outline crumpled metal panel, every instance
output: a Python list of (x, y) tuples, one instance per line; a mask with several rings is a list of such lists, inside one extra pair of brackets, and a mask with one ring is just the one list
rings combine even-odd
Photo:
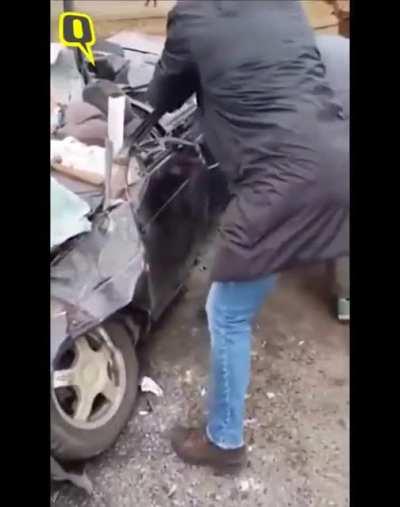
[[(93, 222), (91, 232), (73, 241), (69, 250), (67, 246), (64, 252), (54, 259), (51, 266), (51, 296), (59, 305), (53, 307), (52, 318), (52, 332), (57, 330), (57, 342), (61, 341), (62, 325), (65, 329), (65, 337), (75, 338), (102, 322), (115, 312), (126, 306), (131, 302), (137, 282), (144, 268), (144, 250), (129, 203), (125, 202), (110, 211), (98, 215)], [(56, 354), (57, 350), (52, 350), (52, 358)], [(61, 319), (57, 325), (56, 318)], [(64, 313), (60, 310), (62, 306)]]
[(164, 44), (164, 38), (159, 36), (142, 34), (138, 32), (123, 32), (115, 34), (107, 40), (120, 45), (124, 48), (124, 56), (130, 63), (130, 68), (128, 74), (128, 78), (129, 84), (133, 87), (147, 85), (151, 81), (155, 66), (159, 60)]
[(128, 74), (128, 81), (131, 87), (146, 86), (150, 82), (156, 65), (159, 59), (158, 55), (149, 54), (132, 51), (125, 51), (125, 57), (130, 63)]
[(58, 182), (55, 178), (51, 177), (51, 226), (50, 247), (52, 248), (62, 244), (70, 238), (89, 231), (92, 226), (87, 218), (90, 211), (90, 207), (85, 201)]
[(87, 203), (90, 209), (91, 213), (95, 212), (100, 206), (104, 199), (104, 192), (103, 188), (77, 179), (72, 178), (58, 171), (54, 171), (53, 176), (58, 182), (67, 188)]
[[(161, 36), (144, 34), (132, 31), (126, 32), (122, 31), (109, 38), (108, 41), (120, 44), (124, 49), (124, 56), (130, 63), (130, 67), (128, 73), (128, 79), (129, 85), (133, 87), (142, 86), (146, 86), (151, 82), (155, 67), (163, 50), (165, 38)], [(159, 121), (160, 125), (168, 132), (169, 132), (187, 117), (191, 113), (195, 111), (197, 106), (196, 101), (193, 95), (180, 109), (171, 113), (166, 113)]]
[(61, 345), (64, 343), (65, 339), (68, 334), (67, 327), (67, 313), (65, 308), (63, 304), (51, 298), (50, 309), (50, 323), (51, 325), (50, 330), (51, 334), (50, 347), (50, 365), (52, 365), (55, 358), (60, 349)]
[(66, 470), (60, 463), (56, 461), (54, 457), (50, 456), (50, 463), (51, 477), (53, 481), (63, 482), (67, 481), (73, 484), (77, 487), (84, 490), (90, 496), (93, 492), (93, 484), (92, 482), (84, 471), (80, 473), (72, 472)]
[(74, 53), (72, 49), (63, 47), (59, 44), (53, 43), (51, 45), (51, 91), (53, 100), (58, 103), (64, 104), (81, 99), (84, 86), (84, 81), (82, 76), (79, 72), (77, 66)]

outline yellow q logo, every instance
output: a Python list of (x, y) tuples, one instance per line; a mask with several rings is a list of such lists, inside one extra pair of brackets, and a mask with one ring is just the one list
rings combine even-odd
[(63, 12), (59, 18), (59, 39), (62, 44), (67, 47), (78, 47), (89, 62), (95, 65), (94, 57), (92, 47), (96, 42), (94, 26), (92, 19), (87, 14), (75, 12)]

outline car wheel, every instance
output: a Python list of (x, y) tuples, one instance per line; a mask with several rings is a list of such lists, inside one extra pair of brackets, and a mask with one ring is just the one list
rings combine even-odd
[(138, 363), (132, 338), (123, 324), (117, 321), (111, 321), (74, 340), (70, 347), (58, 358), (52, 375), (51, 392), (51, 453), (61, 461), (74, 461), (87, 459), (96, 456), (112, 445), (127, 422), (134, 406), (137, 394), (138, 378)]

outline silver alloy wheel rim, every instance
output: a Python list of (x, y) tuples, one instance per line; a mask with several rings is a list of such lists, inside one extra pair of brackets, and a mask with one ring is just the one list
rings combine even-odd
[(62, 363), (63, 358), (67, 354), (74, 356), (69, 367), (54, 369), (52, 377), (52, 395), (57, 409), (62, 418), (72, 426), (81, 429), (95, 429), (105, 425), (113, 417), (120, 407), (126, 388), (126, 371), (125, 364), (122, 354), (114, 345), (105, 329), (97, 326), (93, 331), (74, 340), (72, 347), (62, 355), (58, 364)]

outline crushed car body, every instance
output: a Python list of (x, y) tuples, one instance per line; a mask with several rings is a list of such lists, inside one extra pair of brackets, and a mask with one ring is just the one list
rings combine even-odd
[[(94, 48), (96, 67), (80, 68), (77, 60), (78, 75), (70, 69), (74, 53), (66, 48), (53, 50), (52, 81), (51, 153), (52, 211), (51, 275), (51, 453), (54, 464), (81, 461), (97, 455), (112, 445), (129, 418), (135, 401), (138, 382), (138, 368), (135, 347), (178, 294), (195, 262), (216, 217), (224, 205), (221, 195), (228, 194), (225, 180), (202, 143), (195, 99), (191, 98), (180, 110), (156, 120), (138, 143), (130, 143), (131, 137), (138, 127), (152, 119), (153, 110), (145, 99), (147, 86), (163, 46), (162, 38), (120, 33), (117, 41), (99, 41)], [(109, 97), (122, 95), (126, 98), (124, 122), (125, 144), (107, 172), (107, 125)], [(75, 93), (66, 92), (69, 85)]]

